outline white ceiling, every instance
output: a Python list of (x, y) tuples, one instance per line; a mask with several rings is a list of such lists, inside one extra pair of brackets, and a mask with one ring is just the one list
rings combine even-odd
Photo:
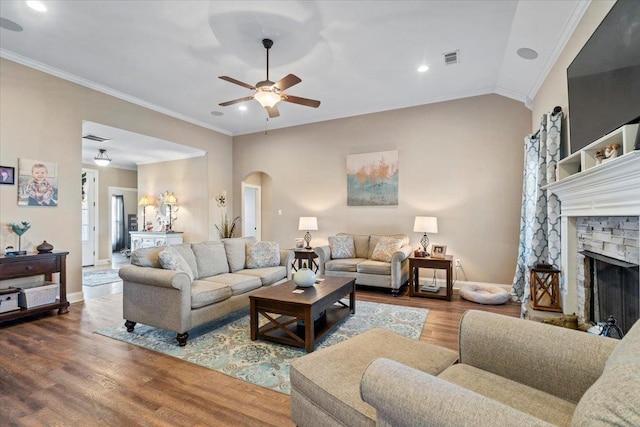
[[(29, 9), (22, 0), (1, 0), (0, 5), (0, 56), (53, 74), (228, 135), (238, 135), (279, 128), (490, 93), (504, 95), (529, 105), (590, 2), (581, 0), (387, 1), (99, 1), (45, 1), (49, 11), (42, 13)], [(260, 40), (271, 37), (275, 43), (270, 52), (270, 79), (275, 82), (291, 72), (303, 80), (285, 93), (322, 101), (318, 109), (283, 102), (279, 104), (280, 116), (270, 120), (256, 101), (220, 108), (219, 103), (251, 95), (253, 91), (216, 78), (224, 74), (252, 85), (265, 79), (266, 56)], [(534, 49), (540, 55), (534, 60), (523, 59), (515, 53), (522, 47)], [(442, 54), (459, 50), (459, 63), (445, 66)], [(425, 74), (415, 71), (422, 63), (431, 67)], [(248, 106), (247, 111), (239, 111), (238, 105)], [(23, 31), (11, 31), (17, 23)]]

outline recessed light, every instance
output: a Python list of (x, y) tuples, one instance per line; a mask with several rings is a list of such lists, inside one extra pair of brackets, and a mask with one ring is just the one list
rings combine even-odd
[(36, 0), (27, 0), (26, 3), (30, 8), (39, 12), (46, 12), (47, 10), (46, 6), (45, 5), (42, 1)]
[(237, 108), (241, 111), (246, 111), (247, 109), (247, 107), (243, 105), (241, 106), (240, 106)]
[(418, 67), (417, 71), (422, 73), (428, 71), (429, 69), (430, 68), (426, 65), (422, 65)]
[(220, 111), (212, 111), (211, 114), (212, 115), (217, 117), (222, 116), (223, 116), (223, 113)]
[(538, 57), (538, 53), (534, 50), (529, 48), (521, 48), (517, 50), (518, 57), (519, 56), (524, 59), (531, 60), (535, 59)]

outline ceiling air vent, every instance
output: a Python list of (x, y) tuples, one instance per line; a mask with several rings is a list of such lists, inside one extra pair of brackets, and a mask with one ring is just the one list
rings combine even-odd
[(99, 142), (102, 142), (110, 140), (110, 138), (106, 138), (91, 134), (85, 134), (87, 135), (83, 135), (83, 139), (86, 139)]
[(452, 52), (446, 53), (443, 55), (445, 64), (448, 65), (454, 64), (459, 62), (459, 51), (457, 50)]

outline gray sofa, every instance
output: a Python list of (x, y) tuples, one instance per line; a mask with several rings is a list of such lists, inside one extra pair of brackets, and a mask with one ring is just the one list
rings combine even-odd
[(588, 333), (480, 311), (470, 310), (461, 319), (459, 338), (459, 354), (440, 347), (396, 337), (391, 345), (388, 331), (374, 330), (331, 347), (304, 356), (291, 364), (292, 420), (299, 426), (538, 426), (640, 426), (640, 321), (636, 323), (621, 341)]
[[(339, 233), (335, 236), (329, 237), (329, 245), (320, 246), (313, 249), (318, 256), (319, 274), (329, 276), (352, 277), (356, 279), (356, 284), (386, 288), (390, 288), (394, 296), (398, 295), (399, 288), (407, 282), (409, 274), (408, 259), (412, 252), (408, 236), (404, 234), (386, 235), (357, 235), (345, 233)], [(396, 247), (387, 245), (387, 250), (380, 250), (383, 242), (392, 242), (392, 239), (400, 243)], [(343, 244), (345, 239), (352, 239), (353, 247), (351, 253)]]
[(290, 278), (294, 255), (292, 251), (281, 250), (272, 242), (256, 242), (254, 238), (231, 238), (216, 242), (188, 243), (166, 247), (137, 249), (131, 256), (131, 264), (120, 269), (119, 274), (123, 281), (123, 313), (127, 330), (133, 332), (136, 322), (176, 332), (179, 345), (184, 347), (188, 338), (188, 330), (249, 306), (249, 295), (264, 286), (270, 286), (284, 282)]

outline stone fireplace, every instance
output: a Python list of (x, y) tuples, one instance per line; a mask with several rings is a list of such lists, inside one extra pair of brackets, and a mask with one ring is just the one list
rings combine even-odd
[[(581, 320), (605, 320), (609, 313), (601, 313), (600, 302), (624, 298), (608, 296), (624, 294), (625, 301), (616, 303), (627, 304), (630, 295), (636, 300), (628, 304), (632, 315), (639, 303), (640, 280), (637, 273), (640, 262), (640, 151), (632, 151), (614, 161), (585, 170), (548, 185), (547, 189), (557, 195), (561, 203), (561, 247), (562, 270), (561, 285), (562, 307), (565, 314), (577, 314)], [(630, 269), (632, 274), (611, 278), (594, 276), (594, 270), (605, 270), (601, 262), (619, 266), (623, 269)], [(627, 281), (618, 289), (597, 292), (604, 282), (618, 283), (622, 280)], [(622, 273), (606, 273), (613, 271), (614, 267), (607, 267), (604, 276), (614, 276)]]

